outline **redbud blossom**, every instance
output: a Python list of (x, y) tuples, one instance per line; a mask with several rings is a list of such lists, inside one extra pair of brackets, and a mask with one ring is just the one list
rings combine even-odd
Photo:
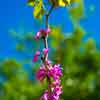
[(44, 36), (49, 35), (47, 34), (51, 32), (50, 28), (45, 29), (47, 30), (41, 29), (40, 29), (39, 33), (38, 31), (35, 37), (35, 40), (38, 40), (42, 37), (40, 36)]
[(47, 34), (51, 32), (51, 30), (52, 29), (48, 28), (45, 30)]
[(57, 79), (59, 80), (55, 80), (52, 84), (51, 86), (53, 87), (58, 86), (61, 84), (61, 80)]
[(62, 94), (62, 86), (57, 86), (54, 88), (54, 92), (56, 96), (57, 95), (58, 96)]
[(37, 32), (36, 37), (35, 35), (35, 40), (39, 40), (41, 36), (41, 32)]
[[(41, 79), (45, 79), (40, 77), (45, 77), (47, 75), (50, 77), (52, 77), (56, 82), (56, 84), (60, 84), (60, 80), (59, 79), (62, 75), (62, 69), (58, 66), (60, 65), (54, 65), (54, 67), (51, 66), (51, 68), (50, 66), (48, 71), (47, 72), (45, 67), (40, 67), (40, 69), (38, 71), (37, 75), (39, 76), (38, 79), (39, 80), (41, 81)], [(42, 73), (42, 74), (41, 75), (41, 73)], [(48, 74), (46, 74), (46, 73), (47, 73)]]
[(39, 81), (43, 81), (46, 76), (46, 70), (44, 66), (41, 66), (39, 70), (37, 71), (36, 76)]
[(59, 64), (56, 65), (56, 63), (54, 66), (50, 68), (50, 70), (49, 75), (53, 77), (54, 80), (58, 80), (62, 75), (62, 67), (61, 69)]
[(40, 100), (60, 100), (60, 94), (62, 94), (62, 89), (61, 91), (62, 87), (56, 86), (58, 87), (55, 87), (52, 91), (50, 95), (47, 89), (41, 97)]
[(48, 100), (48, 91), (47, 89), (41, 97), (40, 100)]
[(40, 29), (39, 33), (40, 31), (43, 36), (49, 35), (47, 34), (51, 32), (50, 28), (45, 29), (47, 30), (41, 29)]
[(43, 54), (46, 55), (48, 54), (48, 48), (43, 48)]
[(38, 51), (37, 50), (32, 61), (35, 62), (37, 62), (38, 58), (39, 55), (40, 57), (40, 52)]
[(45, 30), (44, 29), (40, 29), (40, 31), (38, 32), (45, 33)]
[[(60, 77), (62, 76), (62, 69), (59, 64), (52, 65), (52, 62), (48, 60), (45, 60), (47, 61), (43, 61), (45, 62), (44, 65), (42, 65), (39, 69), (36, 74), (37, 79), (40, 81), (42, 81), (46, 78), (47, 78), (51, 80), (49, 84), (48, 88), (50, 88), (50, 92), (49, 90), (46, 90), (40, 99), (41, 100), (60, 100), (60, 96), (62, 93), (62, 89)], [(51, 32), (50, 28), (45, 29), (47, 30), (41, 29), (40, 29), (39, 33), (38, 31), (35, 37), (36, 40), (39, 40), (41, 38), (45, 39), (46, 36)], [(38, 60), (38, 56), (40, 56), (40, 52), (38, 51), (37, 51), (34, 56), (33, 61), (34, 62), (36, 62)], [(45, 57), (48, 53), (49, 49), (48, 51), (48, 48), (43, 48), (43, 57)], [(51, 79), (52, 77), (52, 81)], [(42, 60), (42, 57), (41, 58)]]
[(48, 65), (52, 64), (52, 61), (48, 60), (46, 62), (47, 66)]

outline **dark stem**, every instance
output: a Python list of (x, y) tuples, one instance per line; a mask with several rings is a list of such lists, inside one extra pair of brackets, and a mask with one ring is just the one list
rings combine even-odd
[[(46, 29), (49, 28), (49, 22), (48, 24), (49, 18), (49, 17), (54, 7), (53, 5), (52, 5), (49, 11), (46, 15)], [(44, 36), (44, 47), (47, 48), (48, 48), (48, 44), (47, 39), (48, 41), (48, 34), (45, 38)], [(45, 58), (45, 61), (47, 61), (48, 57), (48, 53)]]
[[(49, 17), (54, 7), (53, 5), (52, 5), (49, 11), (50, 12), (46, 12), (48, 13), (44, 16), (46, 16), (46, 20), (45, 25), (46, 23), (46, 29), (49, 28), (49, 22), (48, 24), (49, 18)], [(47, 48), (48, 48), (48, 44), (47, 39), (48, 41), (48, 35), (44, 37), (43, 36), (44, 47)], [(49, 87), (51, 84), (51, 80), (49, 76), (47, 74), (47, 80), (49, 85), (48, 88), (49, 94), (50, 92), (49, 97), (51, 94), (51, 88)], [(47, 66), (46, 62), (48, 59), (48, 55), (49, 54), (45, 55), (43, 61), (45, 66), (48, 72), (48, 64)]]

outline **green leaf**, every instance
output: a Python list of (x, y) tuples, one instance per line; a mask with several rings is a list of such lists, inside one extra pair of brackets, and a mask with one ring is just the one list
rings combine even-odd
[[(74, 3), (77, 3), (77, 6), (76, 7), (72, 7), (69, 9), (69, 12), (70, 13), (73, 20), (76, 20), (76, 21), (79, 20), (85, 17), (84, 15), (84, 3), (83, 3), (83, 0), (77, 0), (77, 2)], [(73, 1), (72, 4), (74, 1)], [(78, 2), (79, 1), (79, 2)]]
[(36, 1), (37, 0), (28, 0), (28, 5), (30, 6), (34, 6)]
[(70, 5), (70, 1), (72, 0), (59, 0), (59, 6), (65, 7), (64, 6)]
[(83, 0), (70, 0), (71, 3), (78, 3)]
[(43, 2), (41, 0), (34, 8), (33, 13), (34, 17), (38, 19), (41, 19), (45, 12), (44, 8), (43, 7)]

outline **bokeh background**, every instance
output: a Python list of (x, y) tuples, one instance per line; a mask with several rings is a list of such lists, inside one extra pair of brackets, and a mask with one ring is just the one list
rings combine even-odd
[[(100, 20), (100, 16), (99, 12), (100, 8), (99, 6), (100, 2), (99, 0), (84, 0), (84, 8), (79, 9), (74, 11), (71, 7), (65, 8), (58, 8), (53, 11), (51, 15), (49, 21), (51, 29), (52, 27), (52, 32), (49, 39), (50, 54), (49, 58), (55, 63), (61, 63), (64, 70), (63, 71), (64, 74), (62, 78), (62, 84), (64, 88), (63, 91), (64, 91), (61, 97), (61, 100), (100, 100), (100, 36), (99, 31), (100, 33), (100, 25), (99, 27)], [(35, 34), (41, 27), (44, 28), (45, 26), (44, 22), (45, 18), (41, 21), (35, 19), (32, 13), (33, 9), (32, 7), (27, 6), (27, 0), (2, 0), (0, 3), (0, 100), (38, 100), (41, 95), (46, 87), (46, 83), (41, 85), (35, 78), (35, 73), (39, 66), (40, 61), (34, 64), (32, 61), (33, 56), (36, 50), (41, 50), (42, 46), (41, 39), (37, 44), (33, 37)]]

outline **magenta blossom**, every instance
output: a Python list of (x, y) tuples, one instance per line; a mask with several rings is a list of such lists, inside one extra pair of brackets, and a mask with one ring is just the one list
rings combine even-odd
[[(62, 76), (62, 69), (59, 64), (56, 64), (52, 66), (52, 62), (47, 59), (45, 60), (46, 59), (42, 59), (43, 58), (45, 58), (49, 51), (48, 48), (43, 48), (42, 53), (43, 51), (43, 56), (41, 57), (42, 62), (43, 60), (43, 64), (39, 69), (36, 74), (36, 78), (41, 82), (45, 79), (47, 79), (45, 78), (49, 79), (49, 83), (48, 87), (49, 89), (45, 91), (43, 95), (41, 96), (40, 100), (60, 100), (60, 96), (62, 93), (62, 89), (60, 77)], [(35, 37), (36, 41), (37, 40), (41, 39), (39, 38), (46, 39), (46, 36), (51, 32), (50, 28), (46, 28), (48, 29), (43, 30), (45, 29), (40, 29), (39, 33), (38, 31)], [(37, 61), (39, 56), (40, 56), (40, 52), (38, 51), (37, 51), (34, 56), (33, 61), (34, 62), (36, 62)], [(51, 79), (52, 77), (52, 81)], [(50, 92), (49, 90), (50, 88)]]
[(40, 100), (48, 100), (48, 96), (49, 94), (47, 89), (41, 97)]
[(54, 92), (56, 96), (57, 95), (58, 96), (62, 94), (62, 86), (57, 86), (54, 88)]
[(58, 80), (62, 75), (62, 69), (59, 64), (55, 64), (54, 66), (50, 68), (49, 75), (53, 77), (54, 80)]
[(37, 71), (36, 76), (39, 81), (43, 81), (46, 76), (46, 70), (44, 66), (41, 66), (39, 70)]
[(39, 32), (37, 32), (37, 33), (35, 37), (34, 36), (35, 40), (38, 40), (42, 37), (40, 36), (44, 36), (49, 35), (47, 34), (51, 32), (51, 29), (49, 28), (45, 29), (47, 30), (42, 29), (41, 28)]
[(46, 55), (47, 55), (49, 50), (47, 49), (49, 48), (43, 48), (43, 54)]
[(47, 32), (43, 29), (40, 29), (39, 33), (40, 32), (43, 34)]
[(44, 36), (48, 35), (51, 31), (51, 29), (49, 28), (45, 29), (47, 30), (42, 29), (41, 28), (39, 32)]
[(40, 52), (38, 51), (37, 50), (32, 61), (35, 62), (37, 62), (38, 58), (39, 55), (40, 57)]
[(45, 30), (47, 34), (51, 32), (51, 30), (52, 29), (48, 28)]
[(39, 40), (41, 36), (41, 32), (37, 32), (36, 37), (35, 35), (35, 40)]
[[(54, 65), (54, 67), (50, 66), (49, 65), (49, 69), (48, 72), (44, 66), (42, 68), (41, 66), (38, 72), (38, 75), (40, 78), (37, 78), (40, 80), (45, 78), (41, 78), (42, 77), (45, 77), (46, 76), (46, 72), (48, 76), (53, 78), (55, 81), (54, 83), (55, 85), (60, 84), (60, 80), (59, 79), (62, 75), (62, 70), (59, 66), (61, 65)], [(42, 73), (42, 74), (41, 75), (41, 73)]]
[(47, 75), (44, 71), (45, 70), (46, 71), (45, 69), (43, 70), (43, 75), (41, 74), (43, 76), (42, 80), (45, 79), (43, 78), (47, 76), (46, 75), (50, 76), (48, 77), (53, 77), (53, 79), (56, 80), (52, 82), (49, 86), (50, 89), (51, 87), (51, 92), (50, 92), (47, 90), (45, 91), (43, 95), (40, 99), (41, 100), (60, 100), (60, 96), (62, 93), (62, 89), (60, 77), (62, 76), (62, 69), (61, 69), (59, 64), (56, 65), (56, 64), (53, 66), (49, 66), (49, 70), (47, 72)]
[(50, 96), (48, 90), (47, 89), (41, 97), (40, 100), (59, 100), (59, 96), (56, 95), (55, 97), (55, 95), (51, 93), (51, 94)]
[(53, 89), (49, 95), (49, 93), (47, 89), (41, 97), (40, 100), (60, 100), (60, 94), (62, 94), (62, 87), (57, 87)]
[(52, 64), (52, 61), (48, 60), (46, 62), (47, 66), (48, 65)]
[(58, 86), (61, 84), (61, 80), (58, 79), (54, 81), (51, 86), (53, 87)]
[(49, 35), (47, 34), (51, 32), (50, 28), (45, 29), (47, 30), (41, 29), (40, 31), (43, 36)]

